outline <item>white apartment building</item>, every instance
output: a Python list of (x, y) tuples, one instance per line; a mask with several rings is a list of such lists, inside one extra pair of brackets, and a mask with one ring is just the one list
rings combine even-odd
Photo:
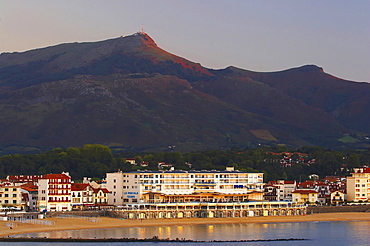
[(363, 201), (369, 201), (370, 199), (370, 168), (366, 167), (361, 167), (363, 168), (354, 168), (354, 172), (352, 174), (351, 172), (352, 177), (347, 177), (347, 201), (352, 201), (356, 202)]
[(44, 175), (38, 179), (38, 202), (37, 206), (40, 211), (71, 211), (71, 177), (66, 173), (62, 174), (50, 174)]
[(240, 195), (251, 194), (257, 192), (261, 193), (261, 198), (263, 193), (263, 173), (246, 173), (230, 169), (227, 171), (190, 171), (172, 170), (166, 171), (162, 170), (158, 171), (118, 172), (112, 173), (107, 173), (106, 182), (107, 180), (106, 188), (112, 193), (108, 195), (108, 203), (114, 205), (119, 206), (125, 204), (144, 203), (144, 195), (153, 194), (159, 194), (167, 196), (189, 195), (198, 194), (231, 194)]

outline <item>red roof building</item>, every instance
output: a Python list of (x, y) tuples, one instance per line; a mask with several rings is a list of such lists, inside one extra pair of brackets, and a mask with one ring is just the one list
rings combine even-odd
[(41, 175), (8, 175), (6, 179), (9, 182), (13, 183), (15, 185), (21, 185), (27, 183), (32, 183), (37, 184), (39, 178), (41, 178)]
[(77, 210), (83, 209), (88, 206), (92, 206), (93, 204), (93, 189), (89, 184), (79, 183), (72, 183), (71, 186), (71, 199), (72, 199), (71, 203), (72, 209)]
[(61, 174), (51, 174), (43, 175), (38, 181), (38, 193), (39, 197), (37, 206), (40, 211), (71, 211), (71, 177), (66, 172)]
[(104, 188), (96, 188), (98, 189), (93, 189), (93, 202), (95, 206), (100, 206), (98, 207), (107, 206), (108, 204), (108, 194), (110, 193), (108, 189)]

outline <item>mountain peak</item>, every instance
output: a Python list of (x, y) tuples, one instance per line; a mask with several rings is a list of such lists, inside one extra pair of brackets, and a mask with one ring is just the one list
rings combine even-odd
[(324, 69), (321, 67), (314, 65), (310, 64), (312, 65), (304, 65), (300, 67), (292, 68), (292, 70), (296, 70), (300, 72), (324, 72)]
[(143, 45), (147, 46), (158, 47), (154, 40), (146, 33), (144, 32), (138, 32), (128, 36), (123, 36), (119, 37), (122, 38), (126, 41), (130, 40), (134, 40), (134, 42), (136, 41), (138, 45)]

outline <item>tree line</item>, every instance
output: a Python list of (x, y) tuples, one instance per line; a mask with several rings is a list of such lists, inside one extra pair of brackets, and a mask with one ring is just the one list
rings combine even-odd
[[(335, 151), (319, 147), (305, 147), (298, 149), (287, 148), (283, 146), (271, 147), (263, 147), (255, 149), (244, 149), (212, 150), (183, 153), (174, 151), (146, 153), (113, 152), (108, 146), (96, 144), (89, 144), (82, 147), (57, 148), (36, 154), (17, 154), (0, 156), (0, 178), (4, 178), (8, 175), (41, 175), (51, 173), (60, 173), (68, 170), (73, 180), (80, 180), (84, 177), (103, 179), (106, 173), (120, 170), (125, 172), (143, 169), (154, 170), (158, 169), (158, 161), (172, 164), (175, 169), (188, 170), (225, 170), (225, 166), (232, 166), (237, 170), (248, 172), (264, 172), (265, 181), (282, 179), (287, 180), (306, 180), (310, 174), (316, 174), (323, 178), (327, 176), (347, 176), (356, 167), (370, 164), (370, 150), (364, 151), (349, 149)], [(283, 155), (274, 155), (268, 152), (280, 153), (285, 152), (296, 152), (308, 154), (304, 158), (317, 160), (312, 164), (298, 163), (288, 167), (284, 167), (279, 163)], [(126, 158), (135, 158), (137, 163), (147, 162), (148, 166), (133, 165), (126, 162)], [(294, 159), (300, 158), (296, 154), (290, 157)]]

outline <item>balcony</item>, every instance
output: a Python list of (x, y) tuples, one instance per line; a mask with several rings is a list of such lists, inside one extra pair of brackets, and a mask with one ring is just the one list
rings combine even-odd
[(199, 186), (214, 186), (217, 184), (214, 182), (202, 182), (196, 181), (194, 184), (194, 185)]
[(69, 199), (54, 199), (50, 198), (49, 197), (48, 202), (53, 203), (57, 202), (64, 203), (71, 202), (71, 200)]
[(69, 181), (58, 181), (60, 182), (56, 181), (49, 181), (48, 184), (51, 185), (66, 184), (71, 184), (71, 183), (70, 179)]
[(65, 195), (71, 195), (71, 193), (69, 192), (64, 192), (60, 193), (56, 192), (49, 192), (48, 195), (50, 196)]

